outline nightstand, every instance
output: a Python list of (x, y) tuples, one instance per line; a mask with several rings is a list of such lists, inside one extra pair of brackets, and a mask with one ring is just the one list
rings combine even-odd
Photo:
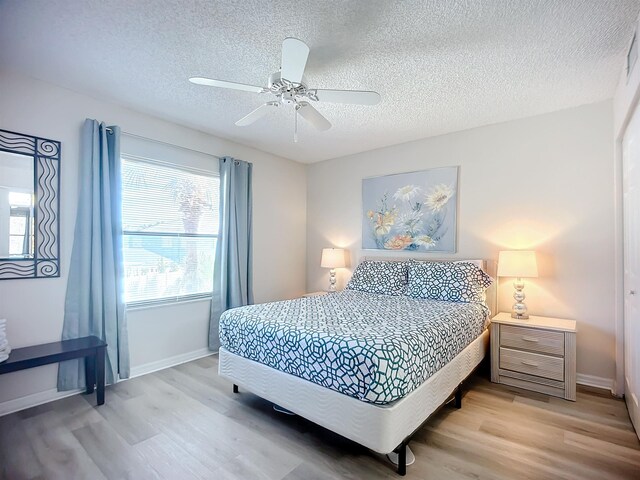
[(311, 297), (320, 296), (328, 294), (328, 292), (324, 291), (315, 291), (317, 292), (312, 292), (304, 294), (303, 297)]
[(491, 340), (491, 381), (522, 388), (575, 401), (576, 397), (576, 322), (572, 320), (533, 316), (525, 320), (512, 318), (510, 313), (501, 312), (492, 319), (490, 336)]

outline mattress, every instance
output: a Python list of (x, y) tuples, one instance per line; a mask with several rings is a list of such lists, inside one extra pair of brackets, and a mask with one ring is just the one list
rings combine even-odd
[(226, 311), (220, 318), (220, 338), (222, 347), (227, 351), (365, 402), (382, 405), (406, 396), (452, 360), (485, 331), (488, 310), (484, 305), (476, 304), (413, 299), (405, 296), (388, 296), (347, 290), (327, 295), (242, 307)]
[(453, 391), (475, 368), (486, 355), (489, 335), (486, 329), (482, 335), (472, 342), (450, 362), (403, 399), (384, 405), (377, 405), (359, 400), (237, 355), (221, 348), (219, 354), (219, 374), (236, 384), (309, 420), (371, 449), (382, 454), (391, 452), (410, 435), (441, 405), (448, 399)]

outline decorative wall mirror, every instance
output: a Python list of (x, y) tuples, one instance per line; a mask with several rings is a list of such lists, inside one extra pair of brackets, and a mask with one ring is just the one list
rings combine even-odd
[(0, 129), (0, 279), (43, 278), (60, 276), (59, 261), (59, 198), (60, 142), (33, 136), (21, 134)]

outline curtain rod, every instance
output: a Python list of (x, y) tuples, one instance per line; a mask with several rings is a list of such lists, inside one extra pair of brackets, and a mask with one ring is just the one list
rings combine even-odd
[[(223, 158), (218, 156), (210, 153), (186, 147), (177, 145), (162, 141), (122, 131), (121, 130), (121, 134), (134, 138), (142, 139), (148, 141), (169, 146), (176, 148), (179, 148), (202, 154), (213, 157), (217, 159)], [(106, 130), (111, 133), (113, 133), (113, 131), (110, 127), (106, 127)]]

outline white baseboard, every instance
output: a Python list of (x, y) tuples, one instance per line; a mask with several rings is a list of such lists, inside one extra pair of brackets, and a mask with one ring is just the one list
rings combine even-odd
[(601, 377), (578, 373), (576, 382), (579, 384), (592, 387), (608, 390), (614, 394), (614, 381), (613, 379)]
[[(59, 392), (55, 389), (51, 389), (2, 402), (0, 402), (0, 416), (2, 416), (39, 405), (81, 393), (82, 389)], [(137, 366), (132, 368), (130, 377), (133, 378), (201, 358), (215, 354), (207, 348), (203, 348), (198, 350)]]
[(6, 401), (0, 403), (0, 416), (5, 415), (29, 408), (77, 394), (84, 390), (81, 389), (59, 392), (55, 388)]
[(211, 355), (216, 354), (207, 348), (203, 348), (198, 350), (170, 357), (131, 368), (130, 378), (133, 378), (171, 367)]

